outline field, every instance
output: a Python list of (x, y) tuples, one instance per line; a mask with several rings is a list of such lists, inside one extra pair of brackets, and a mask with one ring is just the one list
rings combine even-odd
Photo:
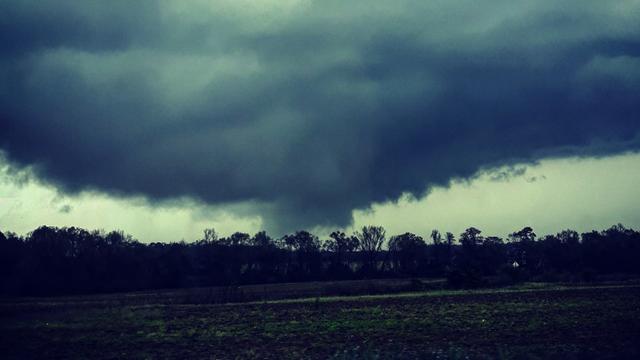
[(265, 358), (272, 359), (331, 358), (335, 359), (422, 358), (432, 359), (515, 358), (640, 358), (640, 286), (633, 284), (565, 287), (550, 285), (532, 285), (506, 289), (463, 291), (437, 290), (399, 294), (340, 297), (316, 297), (292, 300), (266, 300), (244, 303), (222, 304), (205, 304), (186, 301), (193, 298), (167, 292), (164, 296), (122, 295), (36, 299), (6, 299), (0, 302), (0, 354), (6, 359), (45, 358)]

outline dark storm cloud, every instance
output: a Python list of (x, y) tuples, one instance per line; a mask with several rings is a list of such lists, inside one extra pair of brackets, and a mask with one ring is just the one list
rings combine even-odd
[(522, 176), (526, 173), (526, 167), (522, 166), (508, 166), (507, 168), (493, 171), (491, 173), (489, 176), (489, 180), (497, 182), (503, 182), (511, 180), (514, 178)]
[(212, 204), (249, 203), (267, 219), (270, 229), (285, 230), (316, 225), (345, 225), (350, 221), (352, 209), (395, 198), (406, 192), (421, 194), (431, 186), (447, 184), (451, 178), (467, 178), (489, 167), (567, 155), (596, 156), (638, 149), (640, 124), (640, 5), (633, 1), (470, 1), (327, 1), (273, 2), (251, 7), (241, 2), (150, 2), (0, 1), (0, 146), (14, 164), (33, 165), (37, 175), (70, 192), (92, 188), (120, 195), (142, 194), (153, 200), (190, 196)]
[(58, 209), (58, 212), (65, 214), (70, 214), (73, 209), (73, 207), (71, 205), (67, 204), (63, 205)]

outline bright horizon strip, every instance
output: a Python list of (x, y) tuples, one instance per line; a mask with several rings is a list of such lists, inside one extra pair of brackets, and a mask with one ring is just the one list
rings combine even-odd
[[(640, 191), (637, 186), (640, 182), (640, 155), (635, 152), (621, 155), (599, 158), (573, 158), (546, 160), (526, 168), (524, 174), (492, 181), (501, 170), (486, 173), (468, 181), (453, 181), (449, 188), (436, 187), (424, 197), (417, 199), (405, 196), (394, 202), (372, 204), (371, 208), (353, 210), (353, 225), (343, 230), (349, 233), (365, 225), (373, 224), (385, 227), (388, 237), (406, 232), (413, 232), (428, 240), (431, 230), (450, 231), (457, 236), (471, 225), (483, 231), (483, 235), (495, 235), (503, 237), (525, 226), (531, 226), (538, 235), (552, 234), (568, 228), (581, 232), (604, 229), (618, 223), (634, 228), (640, 228)], [(252, 204), (235, 204), (219, 206), (208, 206), (188, 199), (163, 203), (151, 203), (142, 198), (117, 198), (103, 193), (87, 192), (76, 195), (64, 195), (54, 188), (36, 180), (20, 183), (17, 175), (7, 172), (6, 166), (0, 166), (5, 169), (0, 175), (0, 232), (12, 231), (23, 235), (42, 225), (57, 226), (76, 226), (88, 229), (122, 230), (143, 242), (160, 242), (193, 241), (201, 238), (203, 229), (213, 227), (223, 237), (237, 231), (253, 234), (264, 227), (261, 217), (243, 215)], [(307, 229), (324, 238), (337, 227)], [(283, 234), (269, 234), (277, 238)]]

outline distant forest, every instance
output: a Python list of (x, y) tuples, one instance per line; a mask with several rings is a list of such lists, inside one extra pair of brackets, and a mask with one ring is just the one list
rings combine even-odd
[(621, 274), (636, 275), (640, 273), (640, 232), (616, 224), (609, 229), (579, 234), (571, 229), (539, 238), (529, 226), (514, 232), (505, 239), (493, 236), (483, 236), (480, 230), (471, 227), (458, 236), (433, 230), (428, 241), (417, 235), (410, 233), (387, 237), (383, 227), (367, 226), (351, 235), (336, 231), (323, 241), (307, 231), (299, 231), (274, 240), (264, 231), (253, 235), (237, 232), (228, 237), (221, 237), (212, 229), (205, 229), (202, 239), (189, 243), (141, 243), (122, 232), (89, 231), (74, 227), (40, 227), (23, 237), (10, 232), (0, 235), (0, 294), (6, 296), (30, 296), (118, 292), (155, 289), (249, 284), (378, 278), (446, 278), (451, 287), (475, 287), (490, 284), (507, 284), (522, 281), (589, 281), (602, 277)]

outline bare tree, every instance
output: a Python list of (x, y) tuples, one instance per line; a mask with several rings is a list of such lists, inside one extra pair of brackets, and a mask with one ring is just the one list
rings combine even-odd
[(213, 228), (206, 228), (208, 229), (204, 229), (204, 236), (203, 240), (205, 243), (209, 243), (217, 241), (219, 238), (219, 237), (215, 229)]
[(366, 271), (371, 272), (375, 272), (377, 269), (377, 253), (381, 250), (385, 240), (385, 236), (386, 232), (384, 228), (380, 226), (364, 226), (361, 232), (355, 232), (355, 236), (358, 238), (360, 251), (362, 251), (365, 257), (365, 263)]

